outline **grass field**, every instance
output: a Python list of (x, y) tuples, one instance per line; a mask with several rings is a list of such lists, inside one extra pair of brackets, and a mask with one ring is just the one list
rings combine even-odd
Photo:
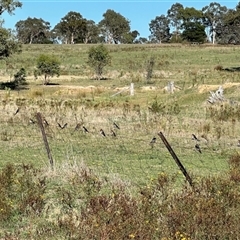
[[(240, 46), (223, 46), (201, 45), (197, 46), (181, 45), (108, 45), (112, 59), (111, 66), (106, 67), (104, 74), (106, 80), (94, 81), (94, 72), (86, 65), (88, 45), (24, 45), (22, 54), (11, 57), (7, 64), (1, 61), (1, 80), (6, 81), (23, 66), (28, 74), (27, 79), (28, 83), (27, 88), (19, 91), (1, 90), (0, 95), (1, 99), (0, 106), (1, 113), (0, 120), (0, 166), (3, 170), (7, 164), (30, 164), (39, 169), (44, 169), (44, 174), (49, 180), (51, 188), (56, 185), (60, 188), (67, 189), (66, 181), (69, 177), (69, 171), (74, 175), (74, 167), (84, 164), (96, 174), (97, 178), (108, 179), (112, 183), (118, 183), (134, 195), (143, 187), (156, 180), (160, 174), (175, 176), (174, 186), (179, 189), (184, 183), (184, 177), (157, 133), (162, 132), (195, 182), (201, 177), (217, 177), (225, 175), (229, 170), (229, 158), (239, 153), (238, 141), (240, 134), (239, 94), (240, 82), (240, 72), (220, 71), (218, 67), (224, 68), (239, 67)], [(40, 53), (56, 54), (61, 61), (61, 77), (51, 79), (52, 85), (43, 86), (41, 78), (35, 80), (33, 75), (36, 59)], [(49, 162), (38, 123), (30, 123), (30, 119), (36, 120), (36, 112), (40, 112), (49, 124), (45, 129), (54, 161), (55, 171), (50, 171)], [(209, 91), (215, 91), (223, 85), (225, 101), (214, 104), (206, 102), (210, 95)], [(152, 56), (154, 60), (153, 77), (147, 81), (146, 76), (147, 63)], [(172, 81), (178, 88), (171, 94), (163, 89)], [(191, 139), (193, 132), (198, 138), (202, 153), (195, 150), (195, 141)], [(134, 96), (130, 96), (129, 91), (121, 91), (129, 86), (134, 82), (135, 91)], [(175, 236), (165, 239), (187, 239), (187, 235)], [(154, 136), (158, 139), (152, 147), (150, 142)], [(118, 237), (112, 239), (131, 239), (130, 232), (126, 238)], [(63, 129), (59, 128), (58, 123), (68, 125)], [(103, 236), (89, 239), (110, 239)], [(106, 137), (100, 135), (100, 129), (104, 130)], [(88, 134), (83, 129), (83, 125), (88, 129)], [(112, 136), (112, 131), (116, 132), (116, 137)], [(114, 127), (114, 121), (120, 128)], [(19, 112), (14, 114), (19, 107)]]

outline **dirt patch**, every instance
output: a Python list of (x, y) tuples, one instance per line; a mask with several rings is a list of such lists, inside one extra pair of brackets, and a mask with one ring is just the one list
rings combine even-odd
[[(198, 88), (198, 92), (201, 93), (212, 91), (214, 91), (218, 89), (220, 85), (210, 85), (205, 84), (203, 85), (199, 85)], [(235, 86), (240, 86), (240, 83), (234, 83), (228, 82), (230, 83), (226, 83), (221, 85), (224, 88), (222, 89), (229, 88)]]

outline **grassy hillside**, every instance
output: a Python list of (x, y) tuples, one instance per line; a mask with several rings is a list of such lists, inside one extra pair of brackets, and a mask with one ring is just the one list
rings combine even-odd
[[(105, 80), (94, 80), (94, 73), (86, 64), (89, 45), (24, 45), (22, 53), (14, 56), (6, 63), (1, 61), (1, 81), (9, 80), (22, 66), (26, 69), (28, 76), (26, 89), (15, 91), (7, 89), (0, 91), (0, 143), (0, 165), (2, 172), (0, 179), (0, 187), (5, 198), (0, 204), (0, 209), (10, 209), (0, 221), (8, 220), (0, 235), (7, 237), (12, 232), (20, 238), (65, 239), (81, 239), (77, 226), (87, 235), (91, 233), (90, 239), (148, 239), (154, 231), (154, 239), (214, 239), (215, 229), (211, 229), (212, 238), (204, 238), (204, 227), (197, 236), (186, 222), (191, 216), (184, 212), (182, 221), (187, 224), (185, 229), (179, 226), (175, 228), (169, 228), (171, 220), (175, 225), (181, 218), (179, 211), (178, 220), (173, 218), (174, 208), (169, 214), (164, 200), (169, 204), (187, 196), (184, 207), (189, 208), (196, 199), (202, 211), (206, 208), (215, 209), (211, 214), (218, 214), (216, 206), (223, 207), (218, 195), (228, 183), (234, 187), (221, 195), (223, 203), (231, 192), (231, 199), (239, 198), (237, 184), (229, 183), (229, 178), (238, 183), (238, 162), (240, 127), (239, 101), (240, 75), (238, 71), (226, 71), (221, 69), (239, 67), (240, 47), (234, 46), (190, 45), (108, 45), (112, 59), (111, 66), (106, 67), (104, 73)], [(35, 80), (33, 75), (36, 59), (40, 53), (55, 54), (61, 61), (61, 75), (50, 80), (52, 85), (43, 86), (41, 78)], [(191, 192), (187, 186), (183, 175), (158, 135), (162, 132), (200, 190)], [(48, 123), (45, 127), (47, 138), (54, 161), (54, 172), (49, 169), (49, 161), (36, 116), (37, 111), (41, 113), (43, 117)], [(100, 209), (111, 205), (111, 201), (117, 204), (116, 208), (125, 209), (110, 228), (106, 223)], [(126, 208), (138, 213), (141, 227), (130, 217), (131, 226), (137, 225), (143, 231), (138, 233), (135, 228), (126, 230), (126, 236), (121, 229), (125, 227), (119, 222), (126, 223), (124, 216), (131, 216), (124, 212)], [(211, 91), (215, 92), (220, 86), (224, 87), (224, 100), (211, 105), (208, 100)], [(154, 59), (153, 75), (150, 81), (146, 79), (148, 61)], [(25, 192), (27, 201), (10, 194), (11, 187), (16, 193)], [(164, 88), (172, 81), (176, 88), (171, 94)], [(162, 211), (169, 215), (162, 219), (163, 225), (158, 222), (160, 217), (155, 211)], [(224, 218), (238, 207), (229, 203), (229, 212), (219, 218)], [(130, 96), (128, 88), (134, 82), (134, 96)], [(236, 168), (236, 172), (232, 172), (228, 160), (235, 156), (231, 162)], [(156, 219), (148, 227), (142, 225), (151, 219)], [(36, 224), (27, 232), (27, 225), (32, 221)], [(148, 195), (154, 199), (153, 205), (148, 205)], [(23, 221), (20, 225), (14, 223), (14, 217)], [(198, 152), (195, 147), (196, 142), (200, 146), (202, 153)], [(207, 194), (217, 201), (209, 203)], [(156, 137), (156, 144), (150, 145), (152, 137)], [(18, 233), (13, 230), (16, 226), (23, 230)], [(210, 216), (204, 216), (202, 221), (207, 225), (206, 221)], [(92, 211), (88, 218), (84, 216), (88, 210)], [(199, 141), (192, 140), (192, 134), (196, 135)], [(143, 209), (150, 207), (150, 212), (143, 213)], [(110, 206), (109, 215), (116, 214)], [(223, 232), (228, 236), (230, 230), (226, 228)], [(100, 129), (105, 131), (106, 136), (101, 135)], [(22, 210), (17, 203), (23, 201)], [(58, 126), (66, 123), (64, 130)], [(119, 235), (114, 235), (112, 231), (119, 231)], [(76, 218), (86, 223), (81, 225)], [(47, 214), (47, 220), (49, 227), (44, 222)], [(226, 177), (221, 183), (221, 175)], [(224, 222), (219, 223), (223, 230)], [(233, 220), (229, 225), (235, 227)], [(37, 192), (28, 192), (35, 188)], [(92, 230), (83, 227), (88, 225)], [(83, 131), (85, 126), (89, 132)], [(217, 189), (211, 190), (215, 184)], [(134, 205), (143, 207), (136, 209)], [(196, 219), (195, 227), (199, 226)], [(78, 212), (83, 209), (83, 215)], [(234, 220), (239, 215), (237, 211)], [(4, 176), (9, 176), (6, 181)]]

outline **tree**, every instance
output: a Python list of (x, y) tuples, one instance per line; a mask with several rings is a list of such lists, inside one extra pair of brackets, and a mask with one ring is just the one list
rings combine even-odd
[(127, 44), (131, 44), (135, 42), (137, 37), (138, 36), (140, 35), (138, 31), (134, 30), (134, 31), (126, 33), (123, 34), (121, 42)]
[(99, 29), (98, 27), (93, 20), (87, 20), (86, 23), (86, 32), (85, 30), (83, 34), (84, 40), (84, 42), (85, 44), (90, 43), (97, 43), (99, 39)]
[(9, 58), (12, 54), (16, 53), (20, 53), (22, 49), (21, 48), (21, 44), (17, 42), (14, 36), (11, 32), (12, 31), (0, 27), (0, 60)]
[(171, 7), (167, 12), (167, 17), (170, 21), (171, 26), (175, 29), (174, 32), (174, 36), (175, 34), (176, 41), (178, 41), (178, 37), (180, 34), (180, 27), (182, 23), (182, 19), (180, 15), (180, 11), (184, 8), (182, 4), (178, 3), (176, 3), (171, 6)]
[(186, 40), (190, 42), (197, 42), (201, 43), (205, 42), (206, 38), (205, 27), (201, 24), (198, 22), (187, 22), (185, 23), (184, 24), (184, 30), (182, 34), (183, 41), (184, 40)]
[(22, 3), (17, 0), (1, 0), (0, 7), (0, 15), (1, 15), (6, 11), (11, 15), (12, 15), (16, 8), (22, 7)]
[(123, 39), (124, 35), (125, 34), (130, 32), (130, 22), (124, 17), (119, 13), (114, 12), (116, 11), (111, 10), (107, 10), (106, 13), (103, 14), (104, 19), (99, 22), (99, 26), (101, 33), (104, 37), (107, 43), (115, 43), (115, 44), (119, 43)]
[(181, 26), (182, 30), (183, 28), (182, 36), (183, 40), (186, 40), (192, 42), (200, 42), (202, 43), (206, 41), (206, 36), (207, 38), (205, 31), (205, 27), (203, 23), (203, 15), (202, 11), (196, 9), (192, 7), (190, 8), (186, 7), (185, 9), (181, 9), (180, 11), (180, 15), (183, 22)]
[(17, 36), (18, 40), (25, 44), (28, 43), (30, 44), (35, 43), (47, 43), (48, 40), (49, 42), (50, 32), (50, 23), (42, 19), (32, 18), (29, 17), (25, 20), (18, 21), (15, 25), (17, 34)]
[(209, 34), (211, 37), (212, 43), (215, 44), (216, 30), (217, 25), (222, 23), (223, 22), (223, 18), (227, 11), (227, 9), (225, 6), (221, 6), (219, 3), (213, 2), (207, 6), (203, 7), (202, 10), (204, 17), (204, 23), (207, 28), (209, 28)]
[(149, 29), (152, 35), (152, 37), (155, 37), (157, 41), (157, 42), (161, 43), (164, 42), (168, 42), (171, 36), (170, 33), (170, 29), (169, 25), (170, 21), (165, 15), (160, 15), (162, 16), (157, 16), (153, 21), (152, 19), (149, 25), (150, 28)]
[(49, 78), (55, 76), (56, 74), (57, 78), (60, 74), (60, 61), (54, 56), (43, 54), (41, 54), (37, 59), (37, 68), (34, 73), (35, 77), (43, 75), (44, 79), (43, 80), (43, 85), (45, 85), (49, 84)]
[(228, 10), (224, 15), (222, 21), (216, 25), (216, 40), (219, 42), (217, 43), (228, 44), (240, 44), (240, 2), (239, 2), (235, 9)]
[(26, 78), (26, 70), (23, 68), (21, 68), (18, 72), (14, 74), (14, 79), (10, 81), (4, 82), (0, 82), (0, 89), (6, 89), (6, 88), (14, 90), (15, 89), (20, 87), (24, 85), (27, 85)]
[(110, 57), (108, 49), (102, 44), (99, 45), (95, 47), (94, 46), (89, 49), (88, 54), (88, 59), (87, 64), (94, 69), (97, 76), (97, 79), (100, 80), (103, 72), (103, 68), (111, 63), (111, 57)]
[(84, 38), (84, 34), (86, 34), (87, 29), (87, 20), (83, 18), (81, 14), (77, 12), (70, 11), (66, 16), (62, 18), (60, 22), (54, 27), (54, 33), (59, 36), (57, 37), (65, 41), (66, 45), (68, 43), (73, 44), (76, 42), (74, 41), (78, 39), (78, 41), (84, 42), (85, 36)]

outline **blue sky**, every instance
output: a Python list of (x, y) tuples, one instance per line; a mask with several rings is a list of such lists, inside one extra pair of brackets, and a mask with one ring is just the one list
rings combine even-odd
[(156, 16), (160, 16), (162, 14), (166, 15), (168, 8), (169, 10), (174, 3), (180, 3), (185, 7), (194, 7), (199, 10), (213, 2), (217, 2), (224, 6), (234, 10), (239, 1), (237, 0), (219, 1), (215, 0), (211, 1), (202, 0), (198, 1), (193, 0), (191, 1), (181, 0), (177, 1), (165, 0), (120, 0), (94, 0), (57, 0), (53, 1), (49, 0), (20, 0), (23, 4), (22, 8), (16, 10), (12, 16), (6, 13), (1, 16), (5, 20), (4, 27), (14, 29), (17, 22), (21, 20), (25, 20), (29, 17), (41, 18), (45, 21), (49, 21), (52, 28), (70, 11), (78, 12), (86, 19), (95, 21), (96, 24), (103, 19), (103, 14), (109, 9), (119, 13), (130, 21), (131, 30), (137, 30), (140, 34), (140, 36), (148, 38), (150, 34), (149, 29), (149, 24)]

